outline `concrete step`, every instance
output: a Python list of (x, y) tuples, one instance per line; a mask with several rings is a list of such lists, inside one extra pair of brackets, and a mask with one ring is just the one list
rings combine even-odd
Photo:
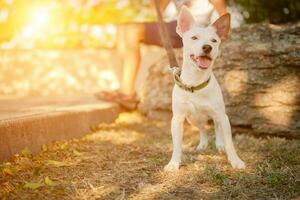
[(40, 151), (42, 145), (54, 141), (64, 140), (81, 137), (87, 133), (99, 123), (111, 123), (116, 119), (121, 110), (118, 105), (106, 102), (101, 102), (92, 96), (76, 97), (20, 97), (7, 96), (3, 97), (0, 97), (0, 162), (8, 160), (14, 155), (21, 152), (24, 148), (28, 147), (34, 154)]

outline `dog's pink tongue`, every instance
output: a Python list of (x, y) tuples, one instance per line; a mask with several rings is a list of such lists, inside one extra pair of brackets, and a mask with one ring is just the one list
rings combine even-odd
[(203, 57), (199, 56), (198, 58), (197, 56), (197, 65), (203, 68), (208, 68), (210, 65), (211, 64), (211, 60), (209, 58), (205, 57)]

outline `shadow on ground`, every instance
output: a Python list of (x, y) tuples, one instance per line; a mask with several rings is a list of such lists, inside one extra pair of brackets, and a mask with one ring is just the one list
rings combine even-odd
[(1, 166), (0, 185), (0, 199), (268, 199), (272, 198), (283, 199), (293, 199), (300, 195), (299, 181), (300, 177), (300, 146), (299, 141), (274, 138), (257, 139), (252, 137), (240, 135), (235, 138), (236, 147), (240, 156), (247, 164), (247, 170), (232, 170), (224, 155), (216, 152), (212, 135), (208, 150), (199, 153), (194, 150), (198, 142), (198, 134), (196, 129), (186, 126), (183, 148), (184, 152), (183, 165), (177, 173), (167, 173), (162, 171), (163, 166), (168, 162), (171, 155), (171, 138), (169, 128), (169, 122), (161, 121), (151, 121), (136, 113), (123, 113), (114, 124), (107, 125), (103, 124), (93, 129), (92, 133), (81, 139), (64, 142), (53, 143), (43, 147), (43, 151), (38, 155), (34, 156), (26, 149), (10, 163), (5, 163)]

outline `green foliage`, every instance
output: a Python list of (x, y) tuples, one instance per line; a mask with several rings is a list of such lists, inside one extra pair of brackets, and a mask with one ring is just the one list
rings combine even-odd
[(229, 180), (229, 175), (228, 175), (224, 173), (223, 173), (214, 166), (212, 167), (207, 167), (206, 170), (207, 174), (208, 174), (211, 181), (219, 185), (223, 185), (227, 183)]
[(268, 21), (271, 23), (284, 23), (294, 21), (296, 21), (300, 19), (300, 1), (298, 0), (271, 0), (273, 1), (267, 0), (230, 0), (228, 1), (229, 5), (236, 5), (241, 6), (243, 11), (245, 11), (244, 14), (246, 22), (251, 23), (255, 22)]
[(44, 186), (44, 183), (38, 182), (25, 182), (24, 188), (26, 188), (30, 189), (35, 190), (39, 188)]

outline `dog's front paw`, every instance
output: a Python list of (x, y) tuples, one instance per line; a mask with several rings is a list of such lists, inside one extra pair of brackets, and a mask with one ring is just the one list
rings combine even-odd
[(164, 167), (164, 171), (173, 172), (178, 170), (179, 169), (179, 165), (181, 165), (177, 162), (171, 161)]
[(225, 148), (224, 144), (220, 143), (222, 144), (218, 144), (217, 142), (216, 147), (219, 153), (224, 152), (225, 152)]
[(246, 167), (244, 162), (240, 159), (235, 159), (231, 161), (231, 164), (234, 169), (245, 169), (245, 167)]

